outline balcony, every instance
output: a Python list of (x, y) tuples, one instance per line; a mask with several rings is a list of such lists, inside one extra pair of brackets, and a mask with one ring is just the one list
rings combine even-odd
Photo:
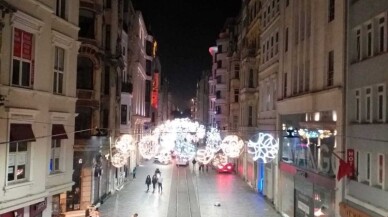
[(132, 94), (133, 91), (133, 87), (132, 83), (128, 82), (129, 83), (122, 83), (121, 90), (121, 92), (126, 93)]

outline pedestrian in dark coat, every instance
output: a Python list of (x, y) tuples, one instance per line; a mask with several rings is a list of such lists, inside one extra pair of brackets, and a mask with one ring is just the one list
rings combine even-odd
[(146, 179), (145, 183), (147, 186), (147, 193), (149, 190), (149, 188), (151, 184), (151, 178), (149, 174)]
[(157, 175), (155, 173), (152, 178), (153, 192), (154, 194), (156, 186), (156, 185), (158, 181)]
[(137, 178), (136, 177), (136, 168), (138, 167), (135, 166), (132, 173), (133, 173), (133, 179)]

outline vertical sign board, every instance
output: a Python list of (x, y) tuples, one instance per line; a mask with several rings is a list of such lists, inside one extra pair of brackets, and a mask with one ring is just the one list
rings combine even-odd
[(353, 177), (354, 175), (354, 149), (347, 149), (347, 163), (351, 166), (352, 170), (352, 171), (349, 175), (349, 177)]
[(152, 85), (151, 106), (156, 109), (157, 109), (158, 105), (158, 93), (159, 77), (158, 78), (159, 74), (157, 71), (156, 71), (155, 71), (153, 76)]

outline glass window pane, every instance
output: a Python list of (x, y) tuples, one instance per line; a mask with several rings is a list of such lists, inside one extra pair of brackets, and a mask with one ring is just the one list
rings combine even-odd
[(60, 170), (59, 169), (59, 158), (55, 158), (54, 169), (56, 171)]
[(59, 139), (57, 140), (56, 141), (55, 146), (56, 148), (60, 148), (61, 147), (61, 143)]
[(23, 61), (22, 64), (22, 86), (30, 86), (30, 63), (26, 62)]
[(20, 61), (15, 59), (13, 61), (13, 67), (12, 80), (12, 84), (17, 85), (19, 85), (20, 73)]
[(58, 93), (63, 93), (63, 73), (59, 73), (58, 76)]
[(22, 152), (27, 151), (27, 142), (22, 142), (18, 143), (18, 152)]
[(10, 143), (9, 150), (9, 152), (16, 152), (17, 148), (17, 143)]
[(15, 168), (14, 166), (9, 166), (8, 169), (8, 173), (7, 171), (8, 175), (8, 179), (6, 180), (10, 181), (13, 181), (15, 178), (15, 170), (14, 172)]
[(24, 179), (25, 177), (25, 171), (26, 173), (25, 169), (25, 165), (18, 165), (16, 175), (18, 180), (20, 179)]

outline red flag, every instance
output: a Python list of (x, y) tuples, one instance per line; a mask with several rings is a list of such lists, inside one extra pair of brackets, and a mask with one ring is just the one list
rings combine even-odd
[(340, 161), (338, 172), (337, 175), (337, 180), (339, 181), (345, 176), (352, 174), (353, 170), (351, 165), (343, 160), (341, 158)]

